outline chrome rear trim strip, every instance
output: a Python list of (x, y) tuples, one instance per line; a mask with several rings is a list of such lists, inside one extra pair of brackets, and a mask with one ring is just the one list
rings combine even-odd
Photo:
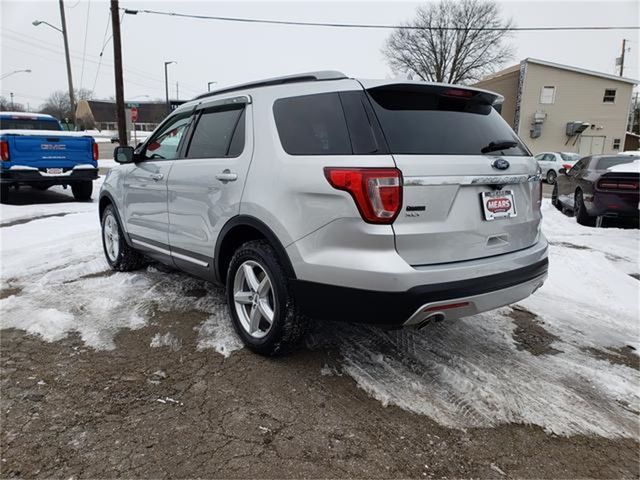
[(540, 181), (540, 175), (529, 175), (523, 174), (521, 175), (504, 175), (482, 176), (414, 176), (404, 177), (403, 182), (404, 186), (422, 186), (445, 185), (506, 185)]

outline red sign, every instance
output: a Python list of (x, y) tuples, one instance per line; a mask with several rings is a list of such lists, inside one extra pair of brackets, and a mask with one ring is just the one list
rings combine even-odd
[(137, 121), (138, 117), (138, 111), (137, 107), (131, 107), (131, 121), (135, 123)]
[(486, 205), (487, 205), (487, 209), (493, 213), (497, 213), (506, 212), (510, 210), (512, 205), (511, 200), (505, 197), (501, 197), (499, 198), (494, 198), (488, 199)]

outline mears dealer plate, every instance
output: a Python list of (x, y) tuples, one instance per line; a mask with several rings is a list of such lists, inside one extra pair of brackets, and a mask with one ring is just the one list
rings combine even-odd
[(516, 210), (513, 192), (509, 190), (502, 190), (500, 191), (481, 192), (481, 197), (485, 219), (489, 221), (498, 219), (516, 217)]

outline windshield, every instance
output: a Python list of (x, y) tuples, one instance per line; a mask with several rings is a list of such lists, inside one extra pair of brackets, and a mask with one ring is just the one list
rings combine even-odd
[(624, 156), (620, 157), (616, 156), (614, 157), (604, 157), (599, 159), (597, 163), (596, 170), (605, 170), (615, 165), (630, 163), (636, 160), (640, 159), (640, 157), (632, 156)]
[(491, 105), (485, 94), (476, 91), (445, 87), (427, 87), (420, 85), (392, 85), (368, 90), (375, 110), (392, 153), (401, 154), (476, 155), (492, 154), (497, 155), (530, 156), (529, 152), (502, 117)]
[(567, 153), (561, 152), (560, 154), (562, 158), (562, 160), (572, 162), (576, 162), (581, 158), (579, 154), (573, 153)]
[(17, 117), (13, 118), (0, 118), (0, 129), (5, 130), (53, 130), (58, 131), (62, 130), (59, 122), (54, 119), (42, 118)]

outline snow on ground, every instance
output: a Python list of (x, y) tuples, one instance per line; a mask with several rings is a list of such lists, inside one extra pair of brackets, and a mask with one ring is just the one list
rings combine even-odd
[[(530, 323), (550, 335), (549, 346), (542, 353), (523, 348), (517, 338), (522, 327), (513, 317), (517, 312), (508, 307), (452, 322), (431, 325), (423, 330), (384, 331), (364, 326), (316, 324), (310, 336), (311, 348), (338, 348), (342, 355), (336, 365), (325, 366), (319, 374), (349, 374), (361, 388), (384, 403), (427, 416), (444, 425), (457, 428), (486, 427), (513, 422), (537, 425), (558, 435), (593, 434), (602, 436), (639, 438), (640, 371), (622, 363), (611, 363), (606, 355), (615, 355), (623, 349), (640, 348), (638, 281), (628, 274), (639, 274), (639, 230), (597, 229), (579, 226), (574, 220), (559, 213), (544, 200), (544, 231), (550, 241), (550, 275), (546, 284), (530, 298), (520, 302), (518, 309), (532, 312)], [(198, 311), (207, 317), (198, 328), (197, 350), (208, 349), (227, 356), (242, 346), (230, 325), (222, 292), (188, 276), (151, 267), (134, 273), (111, 273), (103, 257), (96, 204), (69, 203), (0, 207), (1, 328), (19, 328), (51, 342), (77, 332), (88, 346), (99, 349), (116, 349), (114, 337), (122, 328), (136, 329), (153, 323), (156, 314), (175, 314), (176, 324), (182, 312)], [(163, 327), (162, 332), (148, 339), (150, 348), (186, 348), (181, 339)], [(206, 287), (206, 296), (194, 296), (188, 292)]]

